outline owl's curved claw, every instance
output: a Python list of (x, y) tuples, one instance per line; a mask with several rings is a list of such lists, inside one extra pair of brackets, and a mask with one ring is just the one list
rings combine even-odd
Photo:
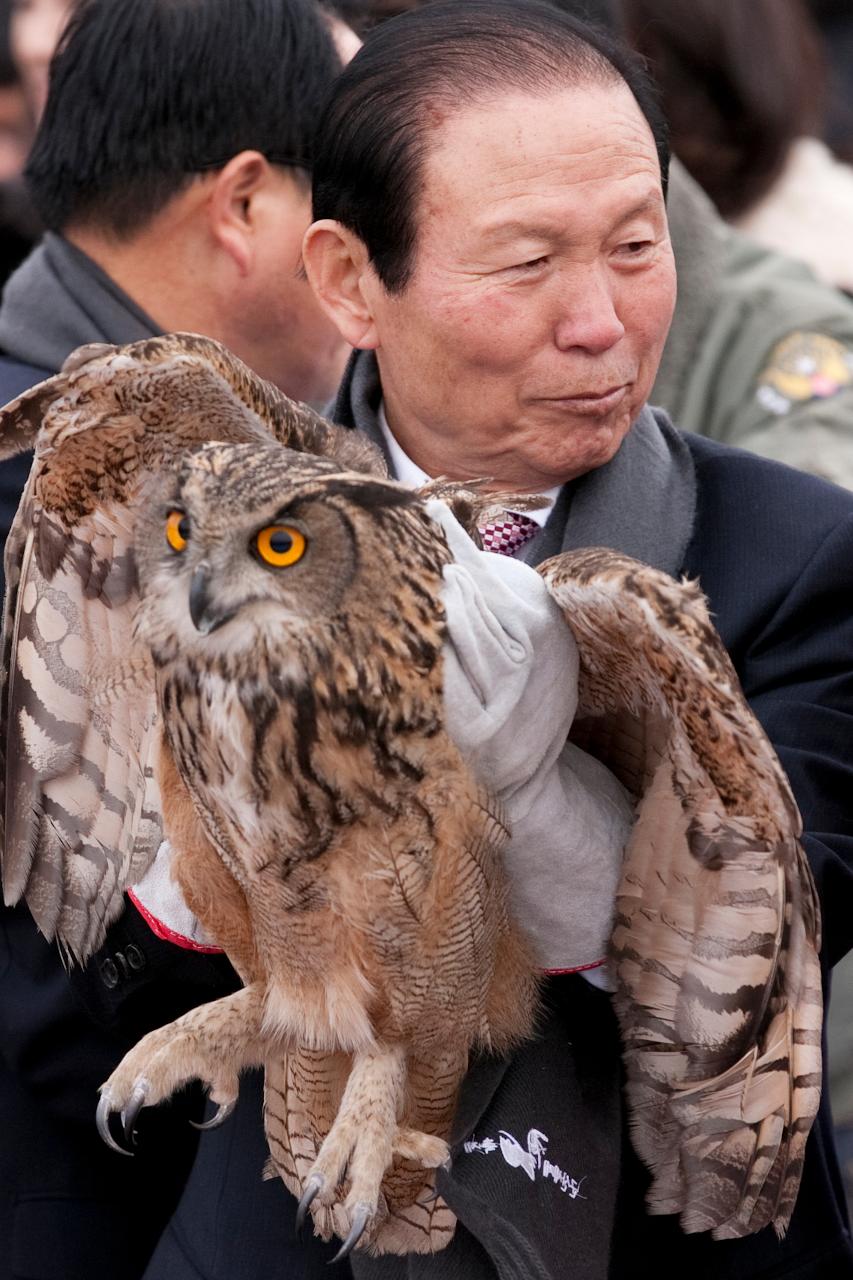
[(228, 1119), (235, 1109), (237, 1102), (236, 1097), (223, 1103), (220, 1103), (216, 1112), (209, 1120), (202, 1122), (189, 1121), (189, 1123), (196, 1129), (203, 1132), (209, 1131), (218, 1128)]
[(113, 1137), (109, 1126), (110, 1118), (112, 1113), (111, 1098), (109, 1091), (105, 1089), (101, 1094), (97, 1107), (96, 1116), (96, 1127), (101, 1138), (110, 1149), (125, 1156), (132, 1156), (134, 1153), (119, 1145)]
[(139, 1078), (135, 1084), (130, 1097), (121, 1114), (122, 1118), (125, 1138), (130, 1142), (134, 1141), (134, 1127), (137, 1117), (144, 1106), (150, 1089), (149, 1082), (143, 1078)]
[(334, 1264), (347, 1258), (355, 1247), (363, 1234), (373, 1211), (370, 1206), (362, 1203), (357, 1206), (350, 1231), (338, 1252), (328, 1265)]
[(308, 1180), (298, 1205), (296, 1217), (296, 1229), (297, 1233), (301, 1231), (311, 1204), (325, 1184), (325, 1180), (321, 1174), (313, 1174)]

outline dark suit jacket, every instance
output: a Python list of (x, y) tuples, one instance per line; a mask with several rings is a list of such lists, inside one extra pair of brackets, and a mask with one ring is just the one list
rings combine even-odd
[[(493, 1151), (455, 1149), (454, 1168), (442, 1189), (463, 1223), (450, 1250), (436, 1258), (353, 1262), (355, 1276), (402, 1277), (598, 1280), (608, 1274), (608, 1246), (613, 1241), (609, 1273), (614, 1280), (652, 1273), (702, 1280), (808, 1280), (853, 1275), (853, 1257), (826, 1106), (809, 1141), (802, 1190), (787, 1239), (780, 1243), (770, 1230), (744, 1241), (715, 1243), (706, 1236), (685, 1237), (672, 1219), (648, 1219), (641, 1203), (647, 1178), (628, 1146), (620, 1103), (616, 1029), (608, 997), (574, 976), (552, 982), (540, 1037), (507, 1063), (482, 1062), (470, 1073), (456, 1125), (458, 1139), (505, 1135), (522, 1141), (531, 1129), (547, 1135), (549, 1159), (562, 1173), (583, 1178), (577, 1195), (555, 1175), (532, 1180)], [(697, 437), (688, 437), (698, 478), (698, 520), (682, 569), (701, 582), (750, 702), (782, 757), (804, 816), (808, 851), (824, 906), (824, 966), (843, 955), (853, 937), (853, 495), (810, 477)], [(146, 1275), (146, 1280), (228, 1280), (267, 1276), (270, 1258), (285, 1257), (279, 1276), (314, 1274), (288, 1250), (293, 1220), (279, 1187), (281, 1211), (273, 1210), (274, 1187), (260, 1185), (258, 1085), (249, 1079), (230, 1133), (206, 1134), (176, 1218)], [(139, 973), (123, 994), (106, 993), (111, 1017), (122, 1021), (122, 1001), (145, 986), (147, 974)], [(140, 935), (139, 946), (149, 956), (161, 955), (166, 944)], [(237, 1241), (244, 1262), (234, 1271)], [(212, 978), (208, 997), (219, 993)], [(156, 1008), (156, 988), (147, 1001)]]

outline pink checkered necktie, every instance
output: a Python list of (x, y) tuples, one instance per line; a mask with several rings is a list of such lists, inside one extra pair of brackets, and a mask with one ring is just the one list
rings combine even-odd
[(540, 526), (533, 520), (523, 514), (506, 511), (501, 517), (482, 526), (480, 530), (484, 549), (502, 555), (513, 556), (539, 532)]

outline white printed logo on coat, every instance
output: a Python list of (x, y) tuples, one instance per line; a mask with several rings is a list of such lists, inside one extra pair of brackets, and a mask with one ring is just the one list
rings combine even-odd
[(532, 1182), (538, 1177), (551, 1181), (563, 1192), (573, 1199), (586, 1197), (581, 1194), (581, 1186), (585, 1178), (576, 1179), (568, 1174), (556, 1164), (545, 1157), (549, 1140), (548, 1136), (535, 1129), (528, 1131), (526, 1149), (508, 1132), (500, 1130), (498, 1142), (489, 1136), (479, 1141), (473, 1139), (465, 1142), (463, 1148), (466, 1153), (489, 1155), (499, 1150), (508, 1166), (522, 1170)]

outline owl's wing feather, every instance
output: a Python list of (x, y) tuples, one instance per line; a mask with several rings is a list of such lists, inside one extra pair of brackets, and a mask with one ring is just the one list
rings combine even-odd
[[(93, 346), (74, 353), (62, 371), (0, 412), (0, 457), (34, 443), (36, 454), (31, 476), (8, 541), (3, 686), (0, 692), (0, 729), (7, 753), (2, 767), (4, 826), (3, 877), (6, 902), (25, 897), (40, 928), (79, 960), (96, 949), (122, 905), (123, 890), (143, 873), (161, 841), (161, 824), (154, 772), (156, 705), (150, 659), (133, 637), (137, 592), (133, 542), (136, 514), (155, 475), (174, 470), (187, 453), (210, 441), (269, 444), (271, 435), (291, 447), (319, 454), (352, 451), (351, 437), (262, 382), (216, 343), (187, 334), (116, 347)], [(370, 448), (360, 443), (346, 465), (373, 464)]]
[(199, 399), (221, 399), (223, 393), (255, 416), (264, 429), (281, 444), (298, 452), (333, 458), (347, 470), (387, 476), (387, 467), (381, 454), (362, 434), (333, 426), (308, 405), (292, 400), (273, 384), (261, 378), (229, 350), (213, 339), (195, 333), (173, 333), (140, 341), (121, 348), (110, 348), (98, 343), (78, 349), (64, 362), (63, 373), (74, 374), (81, 369), (92, 372), (93, 364), (120, 358), (122, 362), (132, 361), (140, 371), (147, 368), (149, 379), (140, 378), (139, 385), (144, 397), (150, 395), (150, 377), (162, 379), (159, 395), (165, 395), (168, 380), (173, 412), (183, 402), (194, 408)]
[(577, 741), (609, 764), (638, 799), (637, 819), (625, 855), (610, 953), (618, 987), (615, 1002), (623, 1036), (634, 1145), (654, 1176), (648, 1200), (651, 1213), (678, 1213), (686, 1231), (710, 1230), (716, 1238), (741, 1237), (772, 1222), (780, 1235), (787, 1227), (799, 1184), (805, 1142), (819, 1103), (821, 1005), (819, 911), (812, 879), (799, 839), (801, 823), (789, 786), (772, 748), (748, 707), (699, 589), (608, 550), (588, 549), (552, 558), (539, 569), (576, 637), (581, 658)]
[[(33, 446), (49, 406), (67, 393), (69, 410), (96, 393), (101, 413), (138, 413), (145, 422), (168, 403), (173, 416), (210, 410), (216, 418), (225, 408), (253, 416), (264, 432), (295, 451), (334, 458), (347, 470), (387, 476), (387, 467), (381, 454), (362, 434), (333, 426), (309, 406), (292, 400), (273, 384), (262, 379), (219, 342), (194, 333), (176, 333), (142, 340), (122, 347), (99, 343), (86, 344), (70, 354), (59, 374), (38, 384), (5, 406), (0, 431), (0, 460)], [(218, 441), (227, 437), (213, 434), (206, 438)]]
[(161, 836), (158, 796), (152, 773), (156, 717), (149, 657), (134, 641), (132, 632), (135, 589), (127, 511), (103, 511), (91, 516), (85, 529), (78, 526), (70, 551), (48, 577), (38, 553), (38, 524), (31, 532), (18, 594), (10, 674), (4, 720), (6, 751), (6, 826), (3, 864), (5, 900), (12, 903), (25, 895), (36, 922), (47, 937), (57, 937), (70, 955), (80, 961), (100, 944), (108, 924), (120, 913), (124, 886), (135, 881), (156, 852)]

